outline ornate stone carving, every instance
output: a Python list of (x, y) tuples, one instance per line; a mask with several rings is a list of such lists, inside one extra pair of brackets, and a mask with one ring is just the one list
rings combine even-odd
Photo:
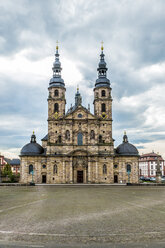
[(87, 168), (88, 167), (88, 163), (87, 158), (84, 158), (83, 156), (79, 156), (75, 158), (73, 162), (73, 167), (78, 168), (78, 167)]

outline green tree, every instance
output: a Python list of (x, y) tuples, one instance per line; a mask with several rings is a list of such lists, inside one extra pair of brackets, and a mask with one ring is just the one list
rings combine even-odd
[(2, 175), (5, 176), (9, 176), (13, 173), (12, 172), (10, 164), (6, 164), (2, 172)]
[(2, 172), (2, 176), (5, 176), (9, 178), (11, 182), (14, 182), (14, 176), (11, 169), (11, 165), (10, 164), (6, 164)]

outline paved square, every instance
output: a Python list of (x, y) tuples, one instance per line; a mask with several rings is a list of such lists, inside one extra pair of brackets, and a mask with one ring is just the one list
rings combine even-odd
[[(76, 185), (70, 186), (46, 186), (24, 187), (0, 187), (0, 236), (1, 244), (6, 241), (6, 246), (0, 246), (1, 247), (9, 247), (10, 241), (15, 242), (22, 242), (19, 244), (29, 244), (29, 247), (111, 247), (110, 244), (114, 247), (157, 247), (159, 242), (159, 247), (164, 247), (165, 241), (165, 187), (139, 187), (117, 186), (80, 186)], [(141, 244), (143, 246), (135, 246)], [(19, 247), (18, 244), (14, 247)]]

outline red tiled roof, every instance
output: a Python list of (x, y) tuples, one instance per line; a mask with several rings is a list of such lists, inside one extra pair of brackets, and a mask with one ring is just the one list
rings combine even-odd
[(160, 159), (158, 160), (163, 161), (163, 157), (162, 159), (161, 155), (157, 154), (153, 152), (151, 153), (149, 153), (141, 155), (139, 160), (142, 161), (153, 161), (157, 160), (158, 156), (159, 158)]

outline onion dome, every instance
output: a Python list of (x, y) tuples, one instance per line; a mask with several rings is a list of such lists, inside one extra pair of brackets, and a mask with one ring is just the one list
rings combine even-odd
[(101, 47), (100, 61), (98, 65), (97, 72), (98, 70), (98, 79), (96, 80), (95, 87), (110, 87), (110, 81), (111, 80), (107, 79), (106, 71), (107, 73), (108, 68), (106, 67), (106, 63), (104, 59), (104, 55), (105, 56), (103, 52), (103, 44)]
[(28, 156), (36, 155), (40, 155), (44, 153), (44, 148), (40, 145), (37, 143), (36, 142), (36, 137), (34, 133), (34, 131), (31, 137), (31, 142), (25, 145), (21, 150), (21, 155)]
[(128, 138), (126, 134), (126, 133), (125, 131), (123, 138), (123, 143), (119, 145), (116, 149), (116, 153), (117, 155), (126, 156), (139, 156), (139, 154), (137, 148), (133, 145), (128, 142)]
[(52, 71), (53, 69), (53, 76), (50, 80), (49, 87), (53, 87), (51, 86), (58, 87), (65, 87), (64, 81), (61, 77), (61, 70), (62, 72), (61, 63), (59, 59), (58, 46), (58, 44), (56, 47), (55, 60), (53, 64)]

